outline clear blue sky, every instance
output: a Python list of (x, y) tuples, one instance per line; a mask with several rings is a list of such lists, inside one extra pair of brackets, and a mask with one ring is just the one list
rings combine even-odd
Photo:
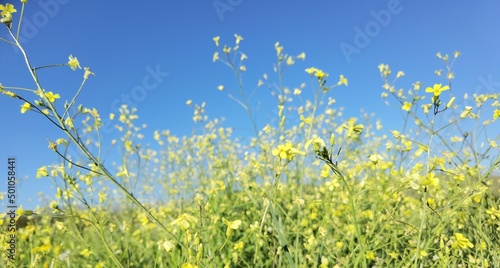
[[(499, 91), (500, 73), (500, 18), (500, 2), (491, 0), (478, 2), (466, 1), (260, 1), (238, 0), (196, 1), (100, 1), (48, 0), (44, 1), (28, 1), (25, 24), (22, 31), (23, 43), (35, 66), (66, 62), (70, 53), (78, 58), (82, 66), (89, 66), (96, 75), (90, 79), (78, 102), (88, 107), (96, 107), (105, 119), (110, 112), (114, 112), (123, 95), (131, 95), (134, 87), (142, 85), (149, 68), (166, 73), (156, 87), (140, 101), (133, 101), (139, 110), (140, 122), (149, 124), (145, 134), (151, 135), (155, 129), (170, 129), (176, 135), (188, 135), (192, 129), (192, 109), (184, 104), (190, 98), (195, 103), (207, 102), (206, 111), (211, 118), (225, 116), (225, 126), (235, 127), (237, 135), (249, 135), (251, 126), (243, 109), (227, 97), (228, 92), (237, 95), (234, 79), (230, 70), (221, 63), (211, 63), (215, 48), (212, 38), (220, 34), (222, 44), (234, 44), (234, 33), (244, 36), (240, 49), (248, 55), (247, 70), (243, 81), (251, 92), (264, 72), (271, 75), (275, 58), (274, 43), (278, 40), (288, 54), (296, 55), (304, 51), (307, 56), (305, 62), (297, 61), (285, 83), (291, 87), (310, 80), (303, 70), (312, 66), (321, 68), (335, 78), (342, 73), (349, 79), (349, 86), (336, 89), (332, 94), (337, 100), (338, 105), (346, 107), (345, 116), (359, 116), (361, 109), (376, 113), (387, 128), (401, 126), (402, 120), (397, 107), (387, 108), (380, 96), (382, 82), (377, 67), (381, 63), (388, 63), (393, 71), (402, 70), (407, 74), (398, 82), (401, 87), (408, 88), (419, 79), (424, 85), (447, 82), (433, 74), (434, 70), (445, 67), (435, 56), (436, 52), (451, 53), (456, 50), (462, 53), (455, 66), (454, 94)], [(56, 140), (61, 135), (54, 126), (35, 113), (20, 114), (20, 102), (1, 95), (0, 106), (0, 150), (1, 172), (6, 173), (6, 156), (16, 156), (18, 163), (20, 203), (29, 208), (37, 204), (37, 191), (53, 194), (52, 183), (46, 179), (35, 180), (36, 168), (56, 162), (57, 158), (47, 147), (47, 139)], [(34, 87), (25, 68), (21, 54), (2, 42), (0, 46), (0, 82), (5, 86)], [(78, 87), (82, 73), (71, 72), (67, 67), (40, 72), (41, 81), (45, 88), (61, 94), (61, 100), (70, 99)], [(260, 106), (257, 120), (261, 127), (276, 113), (274, 103), (267, 90), (262, 89), (257, 92), (251, 102), (252, 107)], [(0, 27), (0, 36), (6, 38), (7, 34), (5, 27)], [(216, 87), (223, 83), (228, 91), (219, 92)], [(341, 47), (354, 49), (352, 53), (346, 53)], [(19, 1), (12, 0), (14, 4), (20, 9)], [(47, 6), (39, 5), (43, 2), (51, 3)], [(109, 132), (107, 138), (117, 134)], [(2, 186), (0, 192), (5, 192), (6, 187)], [(34, 100), (35, 96), (23, 95)]]

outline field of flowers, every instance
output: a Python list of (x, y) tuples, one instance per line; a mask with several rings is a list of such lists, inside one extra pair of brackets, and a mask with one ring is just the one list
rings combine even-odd
[[(17, 40), (16, 6), (0, 4), (2, 26), (7, 28), (10, 36), (1, 38), (2, 46), (15, 45), (23, 54), (37, 88), (24, 90), (0, 84), (0, 90), (5, 100), (20, 102), (20, 113), (34, 112), (60, 129), (61, 138), (48, 143), (59, 163), (39, 167), (36, 177), (52, 181), (57, 187), (57, 195), (44, 211), (18, 210), (18, 217), (29, 219), (28, 223), (1, 234), (2, 262), (8, 267), (386, 267), (500, 267), (500, 204), (499, 179), (495, 174), (500, 163), (499, 142), (498, 130), (500, 111), (499, 94), (454, 96), (451, 82), (454, 78), (452, 66), (461, 53), (437, 54), (445, 69), (435, 73), (448, 84), (435, 84), (431, 81), (417, 81), (411, 85), (397, 85), (398, 79), (404, 75), (403, 71), (393, 72), (387, 64), (380, 64), (381, 97), (399, 105), (406, 117), (405, 128), (391, 131), (392, 135), (378, 135), (383, 126), (368, 113), (356, 118), (343, 118), (343, 109), (335, 101), (332, 88), (349, 86), (347, 77), (313, 67), (304, 71), (304, 84), (295, 87), (271, 82), (284, 80), (286, 68), (293, 68), (295, 62), (305, 60), (306, 54), (288, 55), (280, 43), (275, 44), (276, 59), (273, 76), (264, 75), (257, 85), (269, 88), (280, 113), (263, 128), (258, 128), (241, 75), (246, 69), (247, 55), (239, 48), (244, 38), (238, 35), (227, 45), (214, 36), (214, 64), (225, 64), (234, 75), (240, 91), (237, 101), (247, 112), (255, 134), (249, 140), (233, 137), (231, 127), (225, 127), (219, 119), (211, 119), (204, 112), (204, 103), (187, 102), (193, 109), (193, 121), (200, 131), (189, 136), (178, 137), (167, 130), (148, 131), (136, 122), (140, 114), (133, 108), (122, 106), (119, 114), (105, 115), (113, 121), (121, 137), (106, 145), (98, 139), (102, 121), (98, 111), (76, 103), (77, 96), (93, 73), (88, 67), (83, 68), (81, 86), (76, 95), (62, 107), (59, 94), (44, 89), (37, 73), (38, 68), (55, 67), (81, 72), (79, 60), (71, 55), (68, 62), (54, 66), (32, 66), (24, 48)], [(101, 151), (112, 150), (120, 153), (115, 165), (104, 165)], [(297, 101), (303, 90), (315, 90), (313, 99)], [(11, 233), (16, 233), (15, 256), (9, 255)], [(142, 137), (152, 135), (157, 144), (141, 144)], [(460, 107), (456, 102), (473, 98), (473, 106)], [(2, 213), (0, 220), (7, 231), (8, 221)]]

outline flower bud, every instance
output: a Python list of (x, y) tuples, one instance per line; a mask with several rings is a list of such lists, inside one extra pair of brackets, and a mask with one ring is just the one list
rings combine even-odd
[(12, 22), (12, 18), (11, 16), (7, 16), (2, 18), (1, 17), (0, 22), (4, 24), (10, 29), (11, 29)]
[(446, 107), (447, 108), (451, 107), (451, 106), (453, 103), (455, 99), (455, 97), (452, 97), (447, 104)]

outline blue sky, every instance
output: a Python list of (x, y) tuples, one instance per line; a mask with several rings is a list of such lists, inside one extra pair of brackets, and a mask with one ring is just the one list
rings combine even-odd
[[(48, 0), (31, 2), (26, 6), (25, 23), (21, 33), (23, 43), (34, 66), (67, 62), (69, 54), (77, 57), (83, 67), (88, 66), (97, 75), (90, 79), (78, 102), (88, 107), (96, 107), (104, 118), (129, 96), (154, 72), (157, 79), (147, 81), (155, 86), (139, 98), (130, 98), (139, 111), (140, 123), (148, 123), (146, 134), (152, 134), (155, 129), (169, 129), (176, 135), (188, 135), (192, 130), (192, 109), (184, 104), (189, 98), (195, 103), (207, 102), (206, 111), (211, 118), (226, 117), (225, 125), (235, 127), (235, 135), (245, 136), (251, 133), (251, 125), (244, 110), (226, 95), (237, 95), (235, 80), (231, 71), (221, 63), (211, 63), (215, 48), (212, 38), (219, 34), (222, 44), (234, 44), (234, 33), (244, 36), (239, 49), (248, 55), (247, 70), (243, 78), (249, 92), (255, 89), (258, 80), (264, 72), (271, 76), (275, 55), (274, 44), (278, 40), (287, 53), (293, 55), (306, 52), (306, 62), (296, 61), (284, 83), (293, 88), (303, 82), (311, 82), (303, 70), (312, 66), (322, 69), (333, 77), (343, 74), (349, 79), (349, 86), (337, 88), (332, 92), (339, 106), (345, 106), (345, 117), (360, 116), (360, 109), (375, 113), (387, 128), (399, 128), (403, 122), (398, 107), (387, 107), (380, 97), (382, 82), (377, 67), (381, 63), (389, 64), (394, 71), (403, 70), (406, 74), (397, 84), (408, 89), (417, 79), (428, 85), (447, 81), (434, 75), (434, 70), (445, 67), (434, 55), (439, 52), (452, 54), (456, 50), (462, 53), (455, 66), (454, 92), (458, 97), (466, 93), (500, 91), (500, 38), (498, 34), (500, 2), (496, 1), (359, 1), (263, 1), (237, 0), (195, 1), (98, 1)], [(35, 113), (19, 114), (21, 102), (2, 96), (0, 108), (1, 138), (0, 157), (5, 163), (7, 156), (16, 156), (18, 163), (20, 203), (29, 208), (37, 204), (37, 192), (52, 194), (52, 183), (46, 179), (35, 179), (36, 168), (56, 162), (57, 158), (47, 147), (47, 139), (56, 140), (61, 135), (54, 126)], [(34, 87), (20, 53), (2, 41), (0, 45), (0, 82), (5, 86)], [(73, 72), (67, 67), (39, 72), (43, 87), (60, 94), (62, 100), (71, 98), (81, 82), (81, 72)], [(257, 122), (262, 127), (276, 112), (275, 105), (268, 91), (259, 88), (251, 101), (251, 106), (258, 108)], [(7, 38), (6, 27), (0, 27), (0, 37)], [(111, 139), (117, 134), (111, 131), (104, 134)], [(220, 83), (227, 89), (221, 92), (216, 89)], [(24, 97), (34, 100), (36, 96), (25, 93)], [(19, 1), (12, 1), (16, 6), (20, 12)]]

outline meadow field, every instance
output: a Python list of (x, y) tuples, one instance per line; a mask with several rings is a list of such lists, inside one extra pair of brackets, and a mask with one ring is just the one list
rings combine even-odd
[[(25, 48), (17, 40), (16, 29), (21, 6), (0, 5), (3, 24), (10, 36), (2, 36), (1, 46), (14, 46), (22, 52), (27, 68), (16, 72), (29, 72), (36, 87), (28, 89), (0, 84), (3, 102), (19, 102), (17, 113), (34, 113), (60, 131), (60, 138), (47, 143), (55, 156), (36, 171), (37, 178), (55, 184), (57, 195), (43, 200), (44, 206), (34, 211), (20, 208), (12, 221), (7, 213), (0, 214), (4, 230), (1, 235), (2, 261), (6, 267), (371, 267), (500, 267), (500, 231), (499, 128), (500, 106), (498, 93), (455, 96), (453, 89), (453, 66), (460, 58), (460, 52), (436, 53), (442, 63), (434, 81), (416, 81), (411, 84), (399, 84), (397, 80), (405, 75), (404, 70), (392, 70), (388, 63), (379, 64), (381, 98), (390, 102), (405, 118), (403, 129), (385, 130), (381, 120), (363, 112), (357, 117), (344, 117), (342, 103), (336, 103), (334, 90), (347, 90), (350, 81), (342, 73), (316, 68), (313, 62), (303, 73), (304, 84), (288, 85), (281, 83), (297, 61), (306, 61), (306, 52), (291, 56), (279, 42), (275, 44), (274, 74), (263, 74), (259, 81), (250, 81), (271, 92), (278, 112), (263, 128), (257, 125), (242, 76), (249, 60), (242, 48), (243, 37), (235, 33), (233, 40), (223, 40), (217, 36), (213, 38), (213, 64), (223, 64), (233, 73), (238, 90), (233, 97), (247, 113), (252, 132), (251, 136), (237, 137), (221, 118), (210, 118), (205, 112), (205, 103), (185, 102), (194, 111), (191, 123), (197, 127), (190, 136), (177, 136), (167, 129), (151, 130), (138, 121), (141, 111), (123, 104), (117, 114), (102, 114), (89, 103), (78, 103), (78, 96), (94, 73), (88, 67), (81, 68), (77, 55), (69, 55), (67, 62), (48, 66), (32, 66)], [(37, 72), (42, 68), (58, 68), (81, 73), (80, 88), (72, 99), (63, 100), (58, 93), (45, 88)], [(100, 139), (103, 117), (108, 118), (119, 135), (109, 143)], [(302, 98), (303, 92), (313, 90), (312, 99)], [(103, 161), (108, 152), (114, 157), (113, 161)], [(154, 144), (143, 143), (144, 136), (151, 138)], [(213, 92), (226, 90), (222, 85)], [(461, 105), (466, 99), (471, 105)]]

